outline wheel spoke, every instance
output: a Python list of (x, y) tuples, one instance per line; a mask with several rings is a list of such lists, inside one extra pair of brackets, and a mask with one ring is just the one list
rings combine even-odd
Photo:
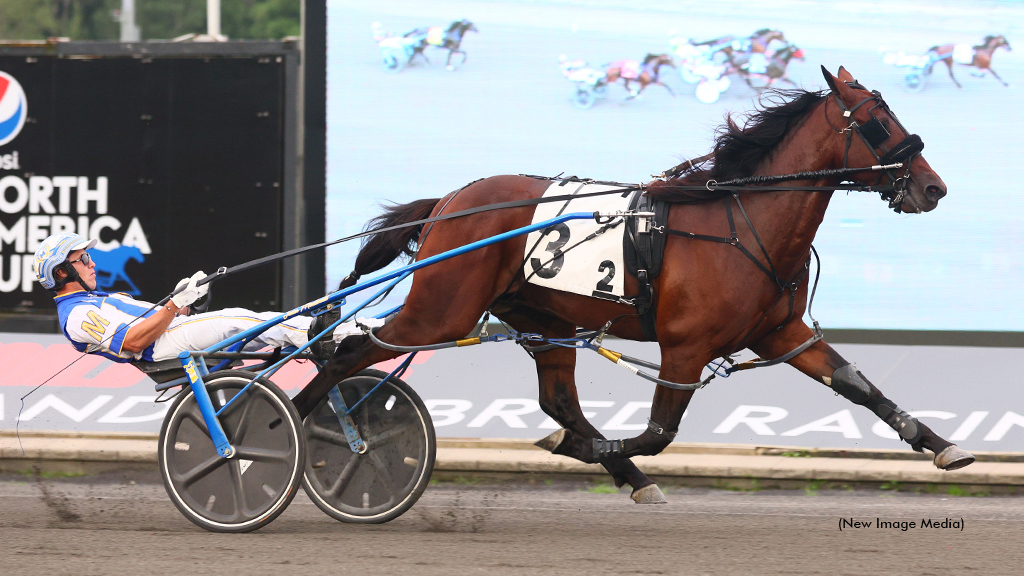
[(408, 422), (398, 427), (387, 430), (376, 436), (366, 439), (366, 443), (370, 449), (373, 449), (385, 446), (393, 442), (406, 431), (410, 428), (416, 426), (419, 422)]
[(199, 410), (198, 405), (194, 405), (192, 409), (183, 413), (183, 416), (194, 423), (207, 438), (209, 438), (210, 434), (204, 418)]
[(229, 460), (216, 455), (190, 470), (180, 475), (175, 475), (175, 479), (179, 481), (185, 489), (197, 481), (203, 478), (214, 471)]
[(245, 499), (245, 490), (242, 481), (242, 476), (237, 459), (229, 468), (231, 480), (232, 495), (235, 505), (235, 516), (238, 517), (246, 513), (248, 509)]
[[(356, 427), (359, 432), (361, 437), (367, 437), (371, 435), (372, 431), (369, 424), (370, 420), (369, 407), (369, 399), (366, 399), (360, 406), (360, 414), (359, 421), (356, 425)], [(377, 393), (381, 393), (379, 389)]]
[(233, 408), (239, 403), (243, 404), (242, 411), (239, 416), (239, 420), (235, 430), (231, 437), (231, 443), (242, 443), (244, 437), (249, 425), (249, 414), (251, 407), (254, 403), (252, 398), (247, 399), (240, 399), (231, 407)]
[(348, 447), (350, 445), (344, 435), (310, 423), (307, 428), (310, 436), (312, 438), (324, 441), (335, 445)]
[(368, 456), (371, 464), (376, 471), (378, 478), (383, 485), (383, 492), (390, 495), (392, 499), (395, 492), (394, 483), (393, 479), (385, 464), (377, 454), (370, 452), (369, 451)]
[(337, 497), (342, 493), (349, 483), (360, 465), (362, 460), (362, 454), (355, 453), (349, 458), (339, 476), (327, 491), (327, 494), (333, 497)]
[(236, 454), (235, 458), (240, 458), (255, 461), (267, 462), (274, 461), (290, 461), (294, 453), (294, 450), (273, 450), (253, 447), (235, 446)]

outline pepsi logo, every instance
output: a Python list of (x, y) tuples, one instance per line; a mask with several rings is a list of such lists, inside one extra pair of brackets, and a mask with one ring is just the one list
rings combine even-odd
[(4, 72), (0, 72), (0, 147), (13, 140), (20, 132), (25, 122), (27, 114), (27, 102), (24, 90), (18, 81), (10, 75)]

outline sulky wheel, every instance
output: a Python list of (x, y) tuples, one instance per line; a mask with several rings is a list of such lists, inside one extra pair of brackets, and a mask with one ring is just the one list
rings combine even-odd
[(907, 73), (904, 79), (908, 91), (913, 92), (919, 92), (924, 89), (925, 81), (925, 75), (920, 71), (914, 70), (908, 73)]
[(579, 109), (587, 109), (593, 106), (595, 99), (594, 93), (585, 88), (578, 88), (573, 98), (573, 105)]
[[(365, 444), (363, 454), (352, 450), (328, 398), (324, 398), (304, 422), (308, 454), (302, 486), (313, 503), (332, 518), (348, 523), (383, 523), (398, 517), (410, 508), (425, 490), (432, 472), (436, 453), (435, 433), (428, 411), (419, 396), (403, 381), (393, 378), (383, 384), (351, 413), (352, 420)], [(364, 370), (342, 382), (338, 387), (346, 406), (352, 407), (388, 374), (376, 370)]]
[[(305, 442), (298, 414), (288, 397), (272, 382), (261, 379), (256, 382), (219, 417), (225, 433), (235, 450), (232, 458), (222, 458), (216, 451), (192, 391), (187, 388), (176, 400), (165, 417), (160, 434), (158, 450), (160, 472), (167, 492), (175, 506), (191, 521), (201, 527), (214, 532), (248, 532), (265, 526), (285, 509), (297, 492), (305, 459)], [(227, 371), (207, 376), (205, 380), (214, 408), (218, 410), (250, 381), (256, 374), (242, 371)]]
[(401, 70), (403, 66), (403, 64), (399, 58), (395, 54), (389, 53), (385, 53), (383, 57), (382, 64), (386, 71), (397, 72)]

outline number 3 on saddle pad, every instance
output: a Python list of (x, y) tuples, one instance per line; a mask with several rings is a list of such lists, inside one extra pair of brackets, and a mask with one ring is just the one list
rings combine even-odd
[[(593, 220), (575, 220), (558, 224), (527, 236), (524, 272), (529, 283), (557, 290), (615, 301), (624, 295), (622, 239), (625, 224), (619, 219), (607, 224), (599, 224)], [(611, 194), (538, 205), (531, 223), (538, 223), (571, 212), (605, 212), (624, 211), (628, 209), (629, 195)], [(615, 187), (600, 185), (584, 185), (578, 182), (555, 182), (545, 192), (544, 197), (570, 194), (577, 195), (608, 190)], [(593, 233), (599, 233), (596, 237), (586, 240)]]

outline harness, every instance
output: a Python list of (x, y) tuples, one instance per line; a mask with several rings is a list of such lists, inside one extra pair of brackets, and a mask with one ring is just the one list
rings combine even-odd
[[(836, 128), (828, 118), (827, 109), (829, 98), (825, 104), (825, 119), (836, 133), (845, 133), (846, 139), (843, 160), (843, 169), (847, 168), (848, 155), (852, 145), (854, 132), (859, 137), (879, 165), (886, 166), (898, 161), (905, 169), (902, 176), (897, 176), (891, 168), (887, 168), (882, 171), (892, 182), (893, 190), (880, 193), (882, 198), (889, 201), (889, 208), (899, 213), (908, 188), (912, 161), (923, 151), (924, 143), (918, 135), (909, 133), (884, 101), (879, 91), (871, 91), (872, 96), (863, 99), (849, 109), (837, 95), (832, 95), (844, 118), (849, 119), (849, 124), (843, 129)], [(877, 108), (882, 108), (896, 124), (907, 136), (889, 150), (881, 144), (890, 137), (890, 133), (878, 118), (872, 113)], [(858, 109), (870, 102), (875, 102), (868, 110), (871, 119), (861, 125), (852, 116)], [(855, 80), (846, 83), (852, 88), (866, 91), (866, 88)], [(882, 150), (883, 155), (879, 155), (875, 150)], [(882, 177), (880, 173), (879, 183)]]

